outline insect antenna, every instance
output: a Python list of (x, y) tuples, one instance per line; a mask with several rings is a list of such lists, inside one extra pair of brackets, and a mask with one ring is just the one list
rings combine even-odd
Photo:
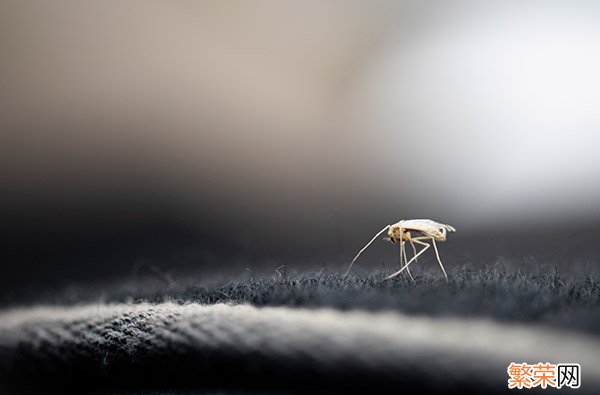
[(345, 276), (348, 274), (352, 267), (354, 263), (358, 258), (375, 240), (384, 232), (391, 226), (387, 225), (372, 238), (358, 253), (354, 258), (350, 264), (347, 270), (344, 275)]

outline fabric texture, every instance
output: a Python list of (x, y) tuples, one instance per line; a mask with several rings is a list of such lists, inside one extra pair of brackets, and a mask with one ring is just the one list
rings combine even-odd
[(317, 387), (344, 390), (364, 388), (399, 392), (410, 387), (430, 392), (481, 393), (500, 393), (506, 391), (506, 368), (510, 362), (576, 362), (582, 365), (582, 386), (578, 393), (600, 393), (600, 341), (594, 336), (550, 329), (534, 325), (496, 323), (490, 320), (420, 317), (391, 312), (375, 313), (326, 309), (296, 309), (284, 307), (255, 307), (248, 305), (181, 303), (164, 302), (155, 304), (96, 304), (23, 308), (5, 310), (0, 315), (0, 382), (10, 391), (26, 382), (41, 382), (54, 388), (73, 389), (110, 385), (160, 387), (163, 383), (176, 384), (186, 387), (227, 385), (248, 388), (293, 388), (299, 391)]

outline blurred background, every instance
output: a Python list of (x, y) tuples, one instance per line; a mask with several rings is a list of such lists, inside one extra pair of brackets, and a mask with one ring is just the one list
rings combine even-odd
[[(450, 266), (470, 261), (493, 263), (512, 253), (546, 263), (598, 262), (600, 210), (600, 73), (600, 3), (592, 1), (258, 1), (4, 1), (0, 2), (0, 142), (1, 292), (128, 276), (144, 267), (157, 267), (165, 273), (265, 270), (269, 273), (282, 264), (292, 267), (343, 267), (377, 230), (402, 218), (429, 218), (454, 225), (459, 230), (440, 249)], [(393, 264), (398, 250), (381, 242), (364, 259), (362, 270)]]

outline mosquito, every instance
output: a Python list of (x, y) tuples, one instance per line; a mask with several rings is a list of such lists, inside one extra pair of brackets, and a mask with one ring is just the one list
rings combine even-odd
[[(387, 231), (388, 237), (385, 239), (392, 243), (399, 242), (400, 260), (400, 265), (404, 264), (398, 271), (386, 277), (386, 279), (390, 279), (400, 274), (406, 269), (412, 281), (415, 282), (410, 272), (409, 265), (433, 245), (437, 260), (448, 282), (448, 277), (442, 262), (437, 248), (436, 241), (445, 241), (448, 232), (457, 232), (453, 226), (441, 223), (428, 219), (412, 219), (410, 220), (401, 220), (394, 224), (386, 226), (380, 231), (359, 251), (350, 264), (345, 274), (349, 273), (354, 263), (363, 252), (383, 233)], [(410, 243), (412, 247), (414, 256), (408, 261), (405, 246), (406, 242)], [(424, 247), (418, 253), (415, 244), (418, 244)], [(410, 232), (418, 234), (414, 238)]]

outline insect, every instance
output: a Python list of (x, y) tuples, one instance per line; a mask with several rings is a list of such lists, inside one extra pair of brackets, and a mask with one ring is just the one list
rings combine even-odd
[[(409, 265), (433, 245), (437, 260), (448, 282), (448, 277), (443, 265), (436, 245), (436, 241), (445, 241), (448, 232), (455, 232), (456, 230), (453, 226), (441, 223), (428, 219), (412, 219), (410, 220), (401, 220), (394, 224), (386, 226), (380, 231), (359, 251), (350, 264), (345, 274), (347, 275), (358, 258), (381, 234), (387, 231), (388, 237), (385, 239), (393, 243), (399, 242), (400, 258), (400, 264), (404, 263), (400, 270), (386, 277), (387, 280), (400, 274), (406, 269), (412, 281), (415, 282), (410, 272)], [(412, 247), (414, 256), (408, 261), (405, 246), (406, 241), (410, 243)], [(417, 254), (415, 243), (424, 246)], [(416, 237), (412, 236), (411, 232), (417, 233)], [(428, 241), (432, 242), (429, 245)]]

